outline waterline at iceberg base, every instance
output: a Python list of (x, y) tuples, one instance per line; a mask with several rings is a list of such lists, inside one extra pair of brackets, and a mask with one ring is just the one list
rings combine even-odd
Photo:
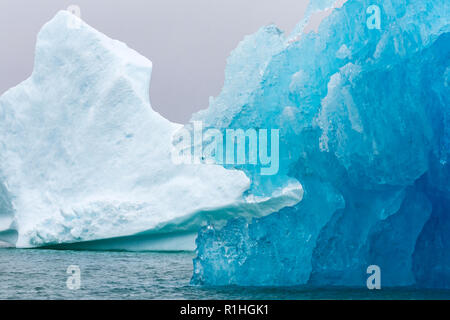
[(303, 34), (303, 29), (314, 12), (331, 6), (334, 0), (312, 2), (307, 15), (291, 35), (286, 35), (273, 25), (265, 27), (242, 41), (229, 57), (224, 88), (219, 96), (211, 100), (209, 108), (194, 115), (192, 120), (216, 129), (280, 129), (279, 172), (272, 176), (262, 176), (258, 165), (175, 165), (171, 159), (172, 137), (183, 125), (172, 123), (152, 110), (148, 96), (152, 63), (120, 42), (112, 40), (66, 12), (59, 12), (41, 31), (37, 40), (35, 66), (32, 76), (0, 97), (0, 241), (19, 248), (42, 247), (105, 250), (192, 250), (198, 229), (192, 284), (211, 286), (233, 285), (250, 286), (366, 287), (368, 265), (380, 266), (383, 287), (411, 286), (450, 289), (450, 187), (449, 183), (450, 107), (448, 94), (450, 50), (449, 20), (450, 4), (445, 0), (427, 2), (391, 0), (378, 3), (381, 15), (380, 28), (368, 28), (368, 9), (374, 2), (349, 0), (323, 21), (317, 33)]

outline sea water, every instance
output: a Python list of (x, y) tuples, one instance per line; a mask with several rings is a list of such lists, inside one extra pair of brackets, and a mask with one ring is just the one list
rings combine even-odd
[[(434, 290), (421, 290), (413, 288), (371, 290), (365, 289), (332, 288), (322, 289), (306, 287), (284, 287), (280, 288), (256, 287), (201, 287), (189, 285), (193, 270), (192, 260), (196, 255), (191, 252), (105, 252), (31, 249), (0, 249), (0, 299), (241, 299), (392, 299), (450, 299), (450, 291)], [(68, 278), (74, 275), (66, 273), (70, 265), (79, 267), (79, 289), (72, 290), (73, 286), (68, 285)]]

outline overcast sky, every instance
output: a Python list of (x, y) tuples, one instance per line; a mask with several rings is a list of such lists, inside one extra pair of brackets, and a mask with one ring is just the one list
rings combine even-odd
[(178, 122), (187, 122), (193, 112), (207, 107), (209, 96), (215, 96), (219, 93), (223, 83), (226, 58), (244, 36), (256, 32), (261, 26), (273, 23), (289, 33), (304, 14), (308, 0), (93, 0), (0, 0), (0, 94), (30, 76), (33, 66), (35, 40), (39, 29), (61, 9), (65, 9), (70, 5), (78, 5), (81, 9), (81, 16), (84, 21), (113, 39), (121, 40), (154, 62), (150, 93), (152, 107), (170, 120)]

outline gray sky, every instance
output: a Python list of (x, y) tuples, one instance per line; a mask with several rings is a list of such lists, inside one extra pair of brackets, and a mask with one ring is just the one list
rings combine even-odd
[(65, 9), (70, 5), (78, 5), (81, 9), (81, 16), (84, 21), (113, 39), (121, 40), (154, 62), (150, 94), (153, 109), (172, 121), (187, 122), (193, 112), (207, 107), (209, 96), (217, 96), (223, 84), (226, 59), (230, 53), (245, 36), (258, 30), (261, 26), (273, 23), (289, 33), (304, 14), (308, 0), (93, 0), (0, 0), (0, 94), (30, 76), (33, 66), (35, 40), (39, 29), (61, 9)]

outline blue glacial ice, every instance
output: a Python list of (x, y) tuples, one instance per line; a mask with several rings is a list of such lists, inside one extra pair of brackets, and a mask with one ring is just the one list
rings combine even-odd
[[(242, 41), (229, 57), (224, 87), (220, 95), (212, 99), (208, 108), (193, 116), (193, 120), (202, 120), (213, 128), (280, 128), (280, 170), (276, 176), (265, 177), (258, 175), (252, 166), (241, 167), (250, 178), (252, 192), (263, 195), (289, 178), (296, 178), (303, 185), (304, 197), (298, 204), (250, 222), (243, 218), (232, 219), (224, 228), (205, 227), (199, 232), (192, 284), (204, 285), (252, 285), (275, 286), (305, 285), (318, 286), (366, 286), (368, 265), (380, 266), (383, 286), (411, 286), (438, 288), (450, 288), (450, 80), (450, 1), (396, 0), (383, 1), (349, 0), (340, 8), (336, 8), (321, 24), (317, 33), (302, 34), (305, 22), (301, 22), (292, 35), (286, 36), (274, 26), (267, 26)], [(378, 4), (381, 14), (381, 29), (369, 29), (367, 25), (367, 7)], [(333, 1), (319, 1), (308, 12), (330, 7)]]
[(297, 204), (303, 195), (300, 184), (291, 184), (285, 188), (274, 189), (270, 197), (251, 196), (247, 191), (251, 182), (244, 172), (215, 165), (176, 165), (172, 160), (173, 138), (183, 126), (166, 120), (151, 108), (148, 93), (152, 68), (151, 61), (129, 48), (123, 43), (110, 39), (66, 11), (62, 11), (43, 27), (37, 38), (34, 69), (30, 78), (0, 96), (0, 242), (19, 247), (31, 247), (64, 245), (69, 248), (92, 249), (159, 250), (195, 250), (195, 235), (201, 226), (207, 224), (222, 225), (231, 217), (260, 217), (287, 206)]

